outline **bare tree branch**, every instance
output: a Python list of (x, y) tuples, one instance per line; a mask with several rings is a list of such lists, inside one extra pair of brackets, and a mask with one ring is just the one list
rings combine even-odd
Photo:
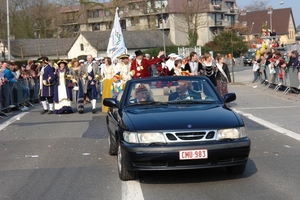
[(252, 1), (249, 5), (245, 6), (246, 11), (254, 11), (267, 10), (268, 6), (267, 6), (270, 1), (268, 0), (263, 1), (259, 0), (252, 0)]

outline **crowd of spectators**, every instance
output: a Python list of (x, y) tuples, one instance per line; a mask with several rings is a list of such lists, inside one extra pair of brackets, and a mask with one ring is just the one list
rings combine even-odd
[(285, 54), (275, 50), (277, 49), (271, 49), (271, 51), (266, 51), (261, 54), (262, 55), (257, 55), (255, 59), (253, 61), (253, 70), (254, 77), (252, 83), (254, 83), (253, 87), (255, 88), (258, 86), (255, 84), (259, 79), (260, 77), (264, 77), (265, 79), (261, 81), (264, 82), (268, 84), (270, 88), (275, 88), (278, 83), (279, 86), (283, 84), (284, 74), (290, 67), (293, 67), (297, 69), (298, 75), (297, 73), (298, 79), (299, 84), (297, 88), (298, 89), (300, 89), (300, 75), (299, 71), (300, 67), (299, 53), (295, 50), (291, 51), (289, 51)]
[(38, 78), (39, 68), (39, 63), (34, 64), (30, 59), (27, 63), (20, 66), (17, 66), (14, 60), (9, 61), (0, 61), (0, 98), (1, 104), (0, 106), (1, 110), (8, 110), (13, 107), (17, 107), (22, 110), (27, 110), (29, 105), (37, 100), (37, 86), (36, 88)]

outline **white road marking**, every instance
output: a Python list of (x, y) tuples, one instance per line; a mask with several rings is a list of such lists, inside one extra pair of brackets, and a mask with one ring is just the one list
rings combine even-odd
[(300, 134), (297, 133), (281, 127), (272, 123), (257, 117), (253, 116), (252, 114), (246, 113), (243, 112), (235, 109), (232, 109), (239, 114), (243, 115), (243, 116), (247, 117), (253, 121), (273, 130), (280, 133), (284, 135), (286, 135), (290, 137), (300, 141)]
[(6, 121), (0, 125), (0, 131), (4, 129), (8, 126), (14, 122), (18, 120), (20, 120), (20, 118), (21, 118), (25, 115), (29, 113), (30, 112), (23, 112), (19, 114)]
[(122, 184), (122, 200), (144, 200), (143, 194), (142, 192), (140, 183), (138, 179), (137, 180), (131, 181), (123, 181)]
[(272, 106), (270, 107), (254, 107), (248, 108), (250, 107), (244, 108), (238, 108), (241, 110), (253, 110), (268, 109), (279, 109), (294, 108), (299, 108), (300, 106)]

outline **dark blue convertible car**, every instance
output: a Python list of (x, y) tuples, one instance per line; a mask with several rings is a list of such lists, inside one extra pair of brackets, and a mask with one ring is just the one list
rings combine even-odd
[(239, 115), (226, 106), (226, 104), (237, 99), (234, 93), (227, 93), (223, 99), (209, 79), (203, 76), (175, 76), (169, 77), (155, 77), (140, 79), (135, 79), (127, 82), (124, 90), (112, 98), (104, 98), (103, 104), (109, 107), (107, 115), (106, 122), (108, 129), (109, 155), (117, 155), (118, 171), (120, 179), (124, 181), (131, 180), (136, 178), (137, 171), (152, 170), (180, 170), (225, 167), (229, 173), (239, 174), (244, 172), (250, 151), (250, 139), (248, 138), (244, 122)]

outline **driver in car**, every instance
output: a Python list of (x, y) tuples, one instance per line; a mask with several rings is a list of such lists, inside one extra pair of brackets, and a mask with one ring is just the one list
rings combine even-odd
[(141, 83), (140, 85), (139, 83), (135, 89), (135, 98), (131, 100), (130, 99), (130, 103), (136, 103), (149, 101), (153, 101), (153, 99), (150, 94), (148, 87), (144, 84)]
[(178, 85), (176, 87), (176, 92), (169, 94), (168, 101), (179, 100), (184, 100), (197, 99), (201, 99), (201, 94), (194, 91), (189, 88), (189, 84), (188, 81), (182, 80), (178, 80)]

